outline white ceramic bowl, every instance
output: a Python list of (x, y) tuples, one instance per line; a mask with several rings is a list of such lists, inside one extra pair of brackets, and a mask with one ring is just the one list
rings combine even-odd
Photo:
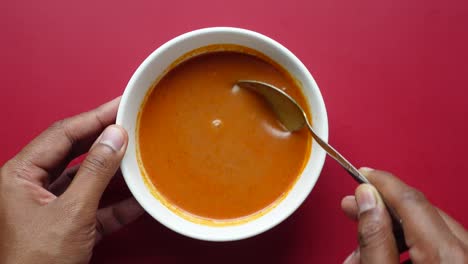
[(247, 47), (261, 52), (281, 65), (302, 84), (302, 88), (312, 113), (313, 125), (315, 130), (324, 140), (328, 140), (328, 126), (326, 110), (319, 88), (310, 73), (296, 56), (279, 43), (265, 36), (255, 32), (238, 28), (217, 27), (197, 30), (179, 36), (167, 42), (152, 53), (138, 68), (130, 80), (123, 95), (118, 111), (116, 123), (122, 126), (128, 131), (129, 139), (128, 148), (121, 165), (122, 172), (129, 188), (136, 199), (147, 212), (165, 226), (181, 234), (198, 239), (212, 241), (229, 241), (247, 238), (261, 233), (275, 226), (284, 220), (296, 210), (306, 198), (315, 185), (324, 164), (326, 153), (313, 141), (311, 154), (305, 168), (294, 186), (286, 197), (275, 207), (262, 216), (241, 224), (228, 226), (210, 226), (192, 222), (174, 213), (153, 196), (145, 185), (137, 162), (136, 141), (137, 116), (143, 100), (147, 92), (151, 87), (156, 79), (177, 59), (188, 52), (201, 47), (214, 44), (235, 44)]

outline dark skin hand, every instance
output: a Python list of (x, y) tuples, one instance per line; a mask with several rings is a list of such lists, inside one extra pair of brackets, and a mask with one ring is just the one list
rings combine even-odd
[[(408, 186), (390, 173), (366, 168), (359, 169), (381, 193), (386, 199), (387, 204), (396, 210), (402, 221), (402, 225), (411, 261), (416, 264), (447, 263), (453, 264), (462, 263), (468, 263), (468, 233), (463, 226), (442, 211), (431, 204), (422, 193)], [(399, 255), (394, 237), (393, 238), (391, 219), (379, 194), (373, 186), (366, 184), (362, 184), (356, 189), (355, 196), (347, 196), (342, 201), (342, 209), (349, 218), (358, 222), (359, 246), (345, 261), (346, 264), (360, 264), (373, 263), (390, 264), (399, 263)]]
[[(100, 198), (109, 182), (118, 169), (126, 149), (128, 138), (126, 130), (114, 124), (120, 98), (117, 98), (91, 111), (57, 122), (37, 137), (13, 158), (4, 164), (0, 171), (0, 263), (88, 263), (92, 255), (93, 247), (104, 235), (116, 231), (142, 214), (143, 210), (132, 197), (105, 208), (98, 209)], [(88, 151), (87, 157), (80, 165), (65, 170), (69, 162)]]

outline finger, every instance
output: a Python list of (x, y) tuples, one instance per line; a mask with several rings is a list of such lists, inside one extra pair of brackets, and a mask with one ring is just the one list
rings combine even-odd
[(67, 200), (71, 199), (79, 202), (79, 203), (92, 209), (97, 209), (99, 201), (103, 192), (111, 179), (118, 169), (126, 149), (128, 138), (127, 134), (123, 128), (117, 125), (111, 125), (105, 129), (100, 140), (89, 152), (79, 169), (69, 187), (62, 196)]
[[(468, 246), (468, 233), (464, 227), (458, 222), (448, 215), (443, 211), (438, 208), (436, 208), (439, 214), (452, 232), (462, 243)], [(348, 217), (352, 220), (357, 220), (358, 214), (358, 209), (357, 204), (355, 200), (355, 196), (347, 196), (343, 198), (341, 203), (342, 209)]]
[(355, 199), (355, 196), (347, 196), (343, 198), (341, 202), (341, 207), (343, 211), (347, 217), (354, 221), (357, 221), (358, 219), (358, 206)]
[(66, 189), (72, 181), (76, 174), (78, 170), (80, 165), (76, 165), (74, 166), (66, 169), (49, 187), (49, 191), (53, 193), (54, 195), (58, 196), (62, 194)]
[[(444, 212), (438, 208), (436, 208), (443, 219), (449, 228), (456, 237), (466, 246), (468, 246), (468, 233), (464, 227), (458, 222)], [(358, 209), (356, 201), (354, 196), (347, 196), (343, 198), (341, 203), (342, 209), (349, 219), (356, 221), (358, 218)]]
[[(49, 187), (49, 191), (54, 194), (54, 195), (59, 196), (66, 190), (72, 181), (75, 176), (77, 171), (78, 171), (80, 165), (79, 164), (72, 167), (66, 169)], [(123, 177), (121, 172), (122, 171), (118, 170), (112, 179), (118, 179)]]
[[(468, 233), (464, 227), (454, 219), (443, 211), (438, 208), (436, 208), (439, 214), (455, 236), (466, 246), (468, 246)], [(357, 206), (356, 199), (354, 195), (350, 195), (343, 198), (341, 202), (341, 207), (346, 215), (352, 220), (356, 221), (358, 218), (359, 210)]]
[(384, 264), (389, 263), (399, 263), (399, 254), (394, 236), (393, 236), (391, 219), (386, 209), (385, 205), (377, 191), (374, 187), (368, 184), (361, 184), (356, 190), (355, 194), (359, 212), (359, 222), (358, 226), (360, 253), (360, 259), (362, 264), (371, 263), (380, 263)]
[(406, 243), (410, 248), (417, 244), (421, 245), (424, 250), (429, 250), (433, 252), (442, 245), (452, 242), (454, 238), (444, 221), (437, 211), (427, 200), (422, 193), (408, 186), (391, 174), (383, 171), (379, 171), (366, 168), (367, 169), (359, 169), (379, 191), (385, 198), (387, 205), (393, 208), (399, 216), (402, 222), (402, 226), (404, 231)]
[[(53, 193), (57, 196), (61, 195), (67, 188), (72, 181), (78, 170), (80, 165), (78, 164), (63, 171), (59, 177), (58, 177), (49, 185), (48, 190)], [(92, 148), (99, 142), (102, 136), (101, 134), (94, 142), (91, 147)], [(120, 177), (122, 176), (120, 169), (116, 174), (115, 176)]]
[(119, 230), (121, 228), (135, 220), (144, 213), (144, 210), (133, 197), (132, 197), (118, 203), (105, 208), (101, 209), (97, 212), (97, 226), (96, 224), (97, 236), (96, 241), (99, 242), (102, 238), (104, 236)]
[(462, 225), (440, 209), (436, 208), (439, 214), (444, 220), (447, 225), (452, 232), (464, 245), (468, 247), (468, 233)]
[(67, 163), (74, 158), (86, 152), (97, 137), (105, 127), (115, 122), (117, 110), (120, 101), (119, 97), (93, 110), (57, 122), (50, 127), (33, 140), (12, 159), (18, 165), (27, 168), (23, 171), (28, 171), (31, 177), (31, 181), (46, 187), (48, 183), (53, 180), (48, 178), (49, 175), (58, 175), (59, 171), (63, 170)]

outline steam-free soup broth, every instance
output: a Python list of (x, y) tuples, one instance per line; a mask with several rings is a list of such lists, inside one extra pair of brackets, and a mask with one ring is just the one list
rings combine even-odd
[(285, 130), (277, 120), (274, 114), (265, 102), (253, 92), (236, 86), (235, 81), (243, 79), (249, 79), (267, 82), (283, 89), (305, 107), (305, 100), (297, 83), (286, 71), (263, 55), (247, 49), (231, 50), (211, 51), (188, 58), (168, 71), (148, 94), (141, 108), (138, 125), (138, 148), (140, 164), (145, 173), (145, 181), (156, 196), (175, 212), (193, 218), (218, 221), (230, 221), (258, 214), (275, 205), (291, 188), (300, 174), (310, 153), (311, 139), (306, 130), (291, 133)]

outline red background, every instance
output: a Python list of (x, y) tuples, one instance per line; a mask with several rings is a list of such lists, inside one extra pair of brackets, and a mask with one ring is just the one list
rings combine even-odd
[[(279, 41), (295, 53), (311, 71), (322, 91), (329, 115), (330, 142), (358, 166), (365, 165), (392, 171), (410, 184), (422, 190), (431, 200), (466, 226), (468, 222), (467, 198), (468, 168), (465, 152), (468, 146), (466, 137), (468, 126), (468, 2), (464, 0), (443, 1), (431, 0), (294, 1), (248, 0), (226, 1), (207, 0), (189, 1), (103, 1), (16, 0), (0, 3), (0, 56), (1, 112), (0, 163), (4, 162), (53, 121), (91, 108), (121, 94), (135, 69), (149, 53), (168, 40), (184, 32), (208, 26), (238, 26), (261, 32)], [(193, 240), (174, 233), (146, 215), (119, 232), (106, 238), (95, 250), (93, 263), (182, 263), (196, 259), (210, 263), (258, 260), (273, 263), (340, 263), (356, 246), (356, 226), (344, 217), (339, 206), (342, 197), (353, 192), (356, 184), (336, 163), (328, 158), (323, 172), (311, 195), (295, 214), (274, 229), (256, 237), (242, 241), (226, 243), (212, 243)], [(129, 193), (118, 178), (112, 185), (114, 191), (106, 194), (105, 202), (122, 199)]]

